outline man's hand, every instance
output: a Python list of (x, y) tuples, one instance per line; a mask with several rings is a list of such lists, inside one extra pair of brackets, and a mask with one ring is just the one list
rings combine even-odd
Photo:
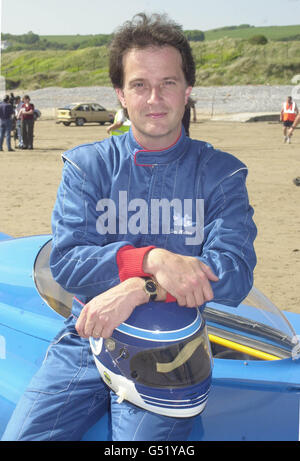
[(190, 307), (195, 307), (200, 305), (213, 299), (213, 293), (210, 282), (211, 281), (217, 282), (219, 279), (208, 266), (194, 257), (187, 256), (176, 254), (164, 249), (155, 248), (148, 252), (145, 257), (143, 263), (143, 270), (147, 273), (153, 274), (161, 287), (176, 298), (179, 305)]
[(114, 329), (126, 320), (131, 314), (136, 306), (148, 302), (149, 298), (143, 289), (145, 281), (141, 278), (135, 277), (127, 280), (99, 295), (95, 297), (88, 303), (84, 306), (76, 323), (76, 330), (81, 337), (87, 338), (91, 336), (97, 338), (101, 337), (106, 338), (110, 337)]

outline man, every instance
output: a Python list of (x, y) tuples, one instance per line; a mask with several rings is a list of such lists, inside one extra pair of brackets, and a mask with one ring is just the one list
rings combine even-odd
[(196, 112), (195, 101), (190, 97), (189, 96), (188, 101), (185, 107), (184, 115), (182, 121), (182, 123), (183, 125), (187, 136), (190, 136), (189, 128), (190, 126), (191, 108), (193, 111), (193, 122), (196, 122)]
[(131, 123), (127, 116), (126, 111), (122, 108), (120, 108), (116, 113), (115, 118), (114, 116), (114, 121), (106, 130), (109, 135), (121, 135), (125, 133), (130, 130)]
[(23, 102), (21, 100), (20, 96), (16, 96), (15, 99), (15, 103), (16, 105), (15, 110), (16, 126), (18, 142), (18, 147), (19, 149), (23, 148), (22, 132), (20, 115), (20, 111), (22, 106), (23, 106)]
[(0, 105), (0, 151), (4, 150), (3, 149), (3, 141), (5, 136), (6, 136), (6, 140), (7, 146), (8, 151), (14, 151), (11, 147), (11, 135), (12, 123), (13, 107), (9, 102), (9, 97), (7, 94)]
[(24, 97), (24, 102), (19, 112), (18, 116), (21, 120), (21, 129), (23, 144), (23, 149), (33, 149), (33, 141), (34, 119), (34, 105), (30, 102), (30, 98), (27, 94)]
[(292, 126), (295, 119), (298, 113), (298, 109), (296, 103), (292, 101), (292, 97), (288, 95), (287, 101), (282, 105), (282, 109), (280, 115), (280, 121), (283, 121), (283, 126), (284, 142), (291, 143), (291, 137), (289, 133), (288, 134), (288, 129)]
[[(110, 52), (110, 76), (120, 102), (128, 112), (132, 124), (129, 132), (121, 136), (113, 136), (97, 143), (80, 146), (64, 154), (64, 172), (53, 214), (53, 247), (51, 255), (51, 269), (56, 280), (69, 291), (75, 294), (71, 316), (49, 349), (42, 368), (34, 378), (18, 406), (4, 436), (4, 440), (78, 440), (97, 418), (110, 400), (112, 440), (186, 440), (198, 417), (175, 418), (148, 412), (124, 400), (120, 403), (99, 378), (91, 353), (88, 338), (109, 338), (115, 328), (127, 319), (135, 309), (149, 301), (149, 295), (145, 291), (145, 276), (150, 276), (158, 287), (157, 301), (175, 300), (179, 305), (194, 308), (211, 300), (237, 306), (251, 289), (256, 258), (253, 247), (256, 229), (252, 219), (253, 209), (249, 206), (245, 182), (247, 171), (245, 165), (231, 155), (216, 150), (204, 142), (192, 140), (186, 136), (181, 123), (185, 106), (195, 81), (195, 67), (190, 47), (179, 26), (158, 15), (148, 17), (141, 13), (114, 34)], [(158, 200), (183, 204), (199, 199), (204, 203), (205, 226), (199, 222), (195, 207), (180, 217), (197, 223), (191, 238), (189, 225), (181, 232), (175, 232), (175, 212), (171, 218), (172, 229), (165, 230), (161, 221), (152, 219), (152, 207)], [(147, 213), (136, 218), (137, 207), (146, 203), (149, 207)], [(106, 214), (106, 206), (111, 206), (114, 212)], [(127, 208), (121, 202), (125, 196), (128, 204)]]

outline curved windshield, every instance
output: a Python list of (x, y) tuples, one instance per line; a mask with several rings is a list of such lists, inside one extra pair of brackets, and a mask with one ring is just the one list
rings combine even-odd
[(50, 240), (40, 250), (35, 261), (34, 268), (34, 280), (38, 291), (41, 296), (48, 305), (62, 316), (67, 318), (71, 314), (72, 301), (73, 295), (64, 290), (54, 279), (51, 273), (49, 262), (52, 245), (52, 240)]
[(66, 109), (71, 110), (75, 108), (78, 104), (76, 103), (71, 103), (73, 104), (69, 104), (63, 107), (62, 109)]
[(272, 360), (282, 358), (290, 357), (292, 350), (299, 342), (298, 338), (292, 326), (288, 321), (283, 312), (278, 309), (261, 291), (253, 287), (246, 299), (237, 307), (231, 307), (215, 303), (209, 303), (204, 312), (210, 334), (210, 340), (216, 333), (216, 338), (222, 329), (222, 336), (229, 341), (233, 340), (242, 347), (239, 347), (233, 344), (233, 348), (237, 350), (243, 350), (243, 346), (248, 347), (254, 358)]

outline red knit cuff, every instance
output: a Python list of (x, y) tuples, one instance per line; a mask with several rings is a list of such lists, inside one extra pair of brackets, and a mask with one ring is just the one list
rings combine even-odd
[(148, 252), (156, 246), (151, 246), (139, 248), (136, 248), (130, 245), (126, 245), (119, 250), (117, 254), (117, 263), (119, 271), (119, 277), (121, 282), (129, 278), (134, 277), (142, 277), (151, 276), (151, 274), (148, 274), (143, 271), (143, 260), (147, 252)]
[(174, 297), (169, 293), (168, 292), (166, 298), (165, 302), (175, 302), (177, 301), (175, 297)]

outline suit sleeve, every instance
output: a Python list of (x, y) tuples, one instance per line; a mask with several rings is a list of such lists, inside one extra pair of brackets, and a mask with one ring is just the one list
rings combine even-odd
[(77, 295), (89, 299), (109, 289), (129, 277), (149, 275), (143, 272), (142, 264), (144, 256), (152, 247), (136, 248), (128, 241), (121, 241), (109, 242), (105, 235), (101, 235), (97, 230), (97, 200), (102, 194), (93, 180), (75, 163), (66, 158), (63, 170), (62, 179), (58, 189), (57, 197), (52, 216), (52, 228), (53, 236), (52, 249), (50, 257), (50, 266), (54, 279), (66, 290)]
[(227, 305), (236, 306), (246, 297), (253, 284), (253, 272), (256, 262), (256, 257), (253, 243), (257, 233), (256, 227), (253, 221), (253, 209), (249, 204), (248, 195), (245, 184), (247, 172), (247, 168), (239, 168), (236, 172), (228, 174), (211, 192), (208, 204), (205, 208), (205, 220), (203, 246), (199, 259), (209, 266), (219, 278), (219, 282), (212, 282), (214, 297), (213, 301)]

